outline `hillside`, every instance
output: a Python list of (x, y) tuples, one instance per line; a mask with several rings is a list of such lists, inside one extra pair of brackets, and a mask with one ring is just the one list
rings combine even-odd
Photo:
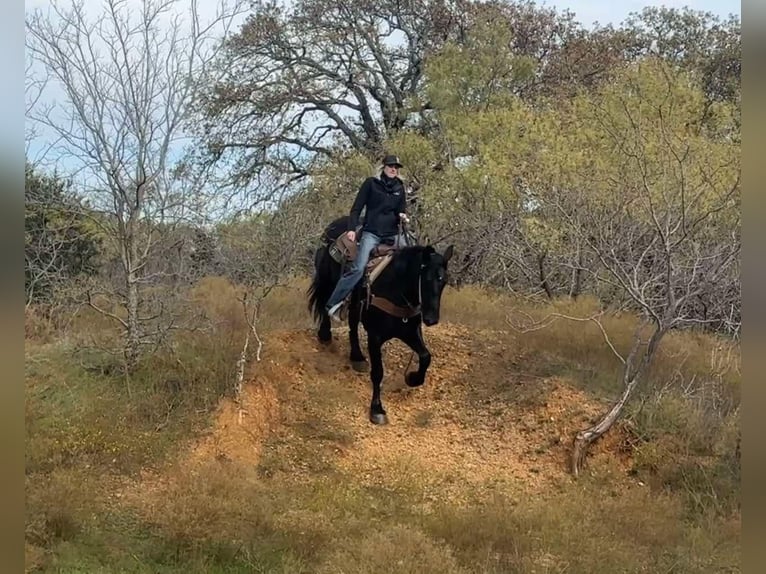
[[(25, 558), (29, 573), (541, 574), (740, 572), (741, 535), (741, 12), (645, 5), (623, 15), (590, 5), (585, 14), (524, 0), (353, 2), (225, 2), (212, 14), (210, 2), (108, 2), (89, 10), (67, 1), (26, 9), (24, 253), (25, 295)], [(390, 425), (369, 424), (370, 378), (350, 368), (346, 327), (336, 326), (333, 346), (318, 346), (306, 299), (312, 274), (330, 289), (335, 266), (319, 249), (348, 228), (356, 230), (363, 249), (370, 231), (384, 239), (405, 230), (419, 247), (399, 255), (376, 283), (399, 286), (406, 305), (419, 303), (429, 324), (443, 286), (439, 324), (424, 331), (433, 359), (423, 387), (402, 384), (414, 358), (399, 342), (386, 344), (383, 401)], [(317, 285), (312, 294), (320, 305), (330, 294)], [(419, 277), (409, 290), (398, 269)]]
[[(370, 387), (368, 375), (354, 372), (347, 363), (348, 345), (344, 328), (336, 330), (336, 341), (328, 349), (317, 343), (310, 331), (272, 333), (262, 363), (251, 365), (250, 376), (239, 405), (231, 399), (222, 403), (212, 432), (193, 447), (188, 456), (195, 462), (229, 461), (262, 466), (266, 473), (311, 474), (314, 464), (333, 471), (357, 474), (361, 484), (391, 486), (401, 481), (396, 469), (406, 465), (430, 477), (435, 497), (453, 503), (469, 491), (474, 495), (499, 488), (541, 491), (567, 479), (567, 456), (573, 430), (588, 423), (599, 410), (598, 404), (564, 381), (515, 372), (518, 359), (513, 350), (490, 346), (491, 333), (475, 333), (460, 325), (442, 324), (427, 331), (429, 345), (435, 358), (426, 386), (412, 390), (403, 384), (403, 375), (410, 360), (410, 351), (397, 340), (387, 343), (385, 360), (384, 399), (392, 424), (378, 428), (367, 422)], [(620, 458), (613, 439), (597, 448), (594, 464)], [(269, 468), (270, 460), (279, 461), (275, 468)], [(416, 368), (417, 356), (408, 368)], [(311, 460), (306, 459), (308, 443)]]
[[(27, 426), (34, 464), (28, 475), (31, 510), (27, 551), (29, 570), (123, 572), (454, 572), (739, 571), (739, 512), (690, 507), (691, 492), (669, 481), (667, 468), (682, 469), (684, 457), (693, 457), (698, 466), (709, 455), (668, 451), (674, 444), (657, 431), (653, 441), (638, 441), (637, 420), (622, 423), (592, 450), (585, 475), (576, 481), (567, 472), (572, 433), (587, 424), (602, 410), (609, 384), (577, 377), (584, 372), (567, 352), (597, 367), (601, 351), (583, 330), (575, 341), (564, 327), (540, 336), (509, 334), (496, 319), (498, 308), (470, 293), (451, 292), (446, 298), (445, 321), (424, 331), (434, 359), (425, 386), (411, 390), (403, 384), (404, 370), (415, 366), (404, 346), (394, 340), (384, 347), (383, 399), (391, 424), (379, 428), (366, 422), (370, 388), (368, 375), (349, 368), (346, 327), (336, 327), (332, 346), (319, 346), (305, 320), (292, 320), (286, 311), (265, 331), (261, 362), (250, 360), (240, 401), (224, 397), (195, 431), (174, 432), (169, 418), (162, 431), (140, 431), (133, 423), (115, 430), (79, 431), (104, 405), (77, 405), (77, 415), (66, 419), (66, 436), (81, 436), (87, 444), (56, 458), (57, 447), (46, 441), (45, 463), (33, 458), (53, 424)], [(27, 376), (32, 410), (53, 399), (49, 380), (42, 398), (40, 372)], [(270, 312), (293, 308), (294, 294), (276, 296)], [(100, 456), (96, 443), (110, 447), (117, 455)], [(648, 452), (662, 452), (652, 468), (646, 464)], [(210, 297), (210, 304), (226, 315), (220, 297)], [(162, 452), (155, 441), (170, 432)]]

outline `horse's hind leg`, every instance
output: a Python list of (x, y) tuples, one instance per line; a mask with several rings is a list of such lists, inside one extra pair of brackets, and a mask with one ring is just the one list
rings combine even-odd
[(329, 317), (326, 311), (322, 308), (320, 312), (320, 320), (319, 327), (317, 332), (317, 336), (321, 344), (330, 344), (332, 341), (332, 336), (331, 325)]
[(368, 365), (360, 347), (358, 330), (360, 321), (361, 309), (361, 296), (358, 288), (352, 291), (349, 307), (348, 319), (349, 325), (350, 359), (353, 369), (359, 372), (366, 372), (368, 369)]
[(383, 367), (381, 349), (383, 342), (379, 337), (368, 333), (368, 349), (371, 367), (370, 371), (372, 386), (372, 397), (369, 416), (372, 423), (377, 424), (387, 424), (387, 419), (386, 412), (383, 407), (381, 399), (381, 386), (384, 372)]
[(312, 299), (312, 305), (315, 315), (319, 319), (319, 324), (317, 332), (317, 337), (321, 344), (330, 344), (332, 341), (332, 335), (330, 319), (325, 309), (325, 305), (331, 294), (334, 283), (333, 262), (326, 247), (321, 247), (316, 250), (314, 260), (315, 273), (312, 288), (313, 292)]
[(402, 337), (402, 341), (406, 344), (418, 355), (419, 363), (419, 367), (417, 371), (410, 372), (405, 375), (405, 382), (408, 386), (413, 387), (421, 386), (425, 381), (426, 372), (431, 362), (431, 355), (424, 342), (422, 335), (422, 328), (419, 324), (417, 328), (410, 331)]

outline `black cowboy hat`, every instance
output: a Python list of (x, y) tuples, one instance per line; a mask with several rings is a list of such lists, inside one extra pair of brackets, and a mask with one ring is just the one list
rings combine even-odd
[(395, 166), (400, 169), (404, 165), (399, 161), (399, 157), (395, 155), (386, 155), (383, 159), (382, 164), (388, 166)]

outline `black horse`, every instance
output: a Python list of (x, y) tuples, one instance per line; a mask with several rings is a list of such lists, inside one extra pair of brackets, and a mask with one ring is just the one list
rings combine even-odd
[[(439, 322), (441, 296), (447, 281), (447, 265), (453, 254), (453, 245), (449, 246), (442, 255), (431, 246), (414, 245), (396, 250), (391, 260), (368, 290), (363, 277), (350, 294), (348, 313), (350, 360), (355, 371), (366, 371), (367, 364), (359, 344), (358, 327), (360, 319), (367, 333), (368, 349), (371, 363), (370, 372), (373, 391), (370, 409), (370, 421), (375, 424), (386, 424), (387, 418), (381, 400), (381, 383), (383, 378), (382, 345), (393, 337), (401, 340), (417, 354), (419, 359), (419, 370), (406, 374), (405, 381), (408, 386), (415, 387), (422, 385), (432, 358), (423, 340), (422, 325), (433, 326)], [(341, 266), (331, 255), (329, 249), (335, 239), (347, 230), (348, 218), (344, 217), (332, 222), (325, 231), (325, 244), (314, 253), (315, 273), (308, 291), (309, 307), (319, 324), (317, 335), (320, 342), (328, 344), (332, 341), (331, 322), (324, 307), (341, 275)]]

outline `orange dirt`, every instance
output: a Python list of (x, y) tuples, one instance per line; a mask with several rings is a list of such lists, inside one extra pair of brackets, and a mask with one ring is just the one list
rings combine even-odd
[(279, 404), (274, 388), (267, 384), (262, 385), (250, 384), (240, 398), (239, 402), (230, 400), (222, 402), (217, 412), (212, 432), (192, 448), (188, 455), (187, 464), (195, 465), (215, 458), (219, 460), (231, 460), (239, 462), (257, 462), (262, 449), (263, 440), (277, 421)]
[[(370, 424), (366, 416), (371, 394), (369, 374), (352, 372), (348, 360), (347, 329), (336, 329), (332, 346), (320, 346), (312, 332), (274, 332), (265, 339), (262, 362), (251, 364), (239, 404), (228, 399), (220, 404), (212, 430), (196, 442), (179, 462), (188, 470), (213, 462), (231, 460), (256, 467), (266, 448), (285, 462), (282, 466), (292, 480), (311, 480), (315, 471), (304, 461), (299, 446), (306, 445), (315, 452), (324, 447), (326, 466), (352, 476), (362, 484), (404, 489), (413, 480), (425, 481), (430, 493), (457, 504), (469, 497), (483, 497), (498, 489), (508, 493), (540, 493), (570, 479), (568, 471), (570, 444), (575, 431), (586, 426), (605, 408), (562, 380), (520, 374), (511, 351), (490, 344), (488, 334), (451, 324), (442, 324), (425, 330), (426, 342), (434, 357), (424, 386), (412, 390), (403, 384), (403, 374), (411, 358), (410, 350), (396, 340), (384, 346), (383, 402), (388, 412), (389, 425), (381, 427)], [(590, 465), (608, 461), (626, 469), (631, 462), (618, 452), (622, 433), (616, 428), (591, 450)], [(142, 489), (146, 494), (147, 482), (164, 483), (162, 477), (146, 478)], [(409, 363), (409, 370), (417, 369), (417, 356)], [(363, 350), (366, 342), (361, 328)]]

